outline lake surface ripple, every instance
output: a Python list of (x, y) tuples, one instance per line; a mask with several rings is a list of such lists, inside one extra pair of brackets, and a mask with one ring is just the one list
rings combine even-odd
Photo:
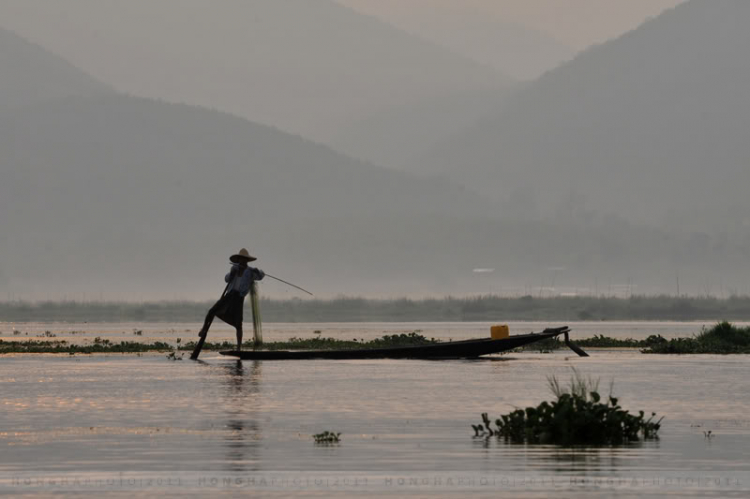
[[(0, 492), (32, 497), (65, 494), (104, 497), (164, 495), (229, 496), (252, 491), (267, 495), (358, 496), (484, 496), (545, 497), (554, 492), (577, 497), (616, 496), (620, 497), (679, 496), (747, 497), (750, 492), (750, 356), (660, 356), (628, 351), (594, 351), (586, 360), (562, 351), (549, 354), (522, 353), (471, 361), (420, 361), (398, 360), (240, 362), (206, 352), (200, 361), (169, 361), (164, 354), (87, 356), (21, 355), (0, 357)], [(568, 380), (572, 368), (601, 381), (601, 391), (608, 394), (610, 381), (614, 380), (614, 392), (626, 409), (652, 411), (665, 418), (660, 441), (620, 447), (576, 448), (507, 445), (495, 440), (473, 439), (470, 424), (477, 424), (483, 411), (492, 417), (551, 398), (546, 377), (553, 375)], [(327, 430), (342, 432), (340, 444), (316, 446), (311, 435)]]

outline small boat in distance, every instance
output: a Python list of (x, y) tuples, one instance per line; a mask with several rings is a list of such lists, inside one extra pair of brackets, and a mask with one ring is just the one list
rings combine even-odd
[(284, 351), (259, 350), (233, 351), (221, 351), (221, 355), (236, 357), (243, 360), (299, 360), (322, 359), (339, 360), (370, 359), (467, 359), (504, 352), (543, 340), (564, 335), (565, 343), (580, 356), (589, 356), (569, 340), (569, 328), (565, 326), (557, 328), (546, 329), (542, 332), (511, 336), (501, 339), (492, 338), (445, 342), (427, 345), (366, 349), (324, 350)]

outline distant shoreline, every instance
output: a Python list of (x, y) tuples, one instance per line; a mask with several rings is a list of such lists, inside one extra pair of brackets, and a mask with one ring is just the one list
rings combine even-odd
[[(418, 322), (533, 321), (577, 321), (658, 320), (671, 321), (724, 320), (733, 321), (750, 320), (750, 296), (739, 296), (721, 299), (712, 297), (638, 296), (627, 298), (601, 297), (512, 297), (482, 296), (469, 298), (415, 299), (385, 299), (341, 298), (326, 300), (288, 300), (262, 299), (261, 307), (263, 321), (271, 323), (320, 322)], [(0, 302), (0, 322), (201, 322), (212, 302), (169, 301), (136, 303), (122, 302)]]

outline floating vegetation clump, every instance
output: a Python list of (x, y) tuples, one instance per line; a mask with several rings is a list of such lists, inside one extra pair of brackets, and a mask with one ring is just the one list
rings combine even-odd
[(328, 431), (323, 432), (318, 434), (313, 435), (316, 444), (332, 444), (340, 442), (340, 437), (341, 433), (336, 433)]
[(690, 338), (676, 338), (651, 345), (642, 352), (647, 353), (676, 354), (731, 354), (750, 353), (750, 327), (738, 327), (726, 321), (717, 324), (709, 329), (703, 329), (697, 336)]
[[(146, 343), (131, 341), (123, 341), (119, 343), (112, 343), (107, 338), (95, 337), (92, 344), (84, 345), (71, 344), (64, 340), (36, 341), (6, 341), (0, 340), (0, 354), (19, 353), (79, 353), (83, 354), (102, 353), (132, 353), (154, 351), (170, 351), (174, 349), (173, 345), (163, 342)], [(265, 350), (319, 350), (379, 348), (426, 345), (437, 343), (435, 339), (427, 339), (418, 332), (413, 333), (388, 335), (369, 341), (345, 340), (318, 337), (307, 339), (292, 338), (288, 341), (264, 343), (261, 348)], [(234, 350), (237, 345), (232, 342), (224, 341), (215, 343), (205, 342), (203, 349), (211, 351)], [(183, 343), (181, 338), (176, 338), (176, 344), (177, 350), (193, 350), (196, 344), (194, 341)], [(247, 348), (252, 348), (253, 342), (246, 342), (243, 346)]]
[(416, 331), (406, 334), (399, 334), (387, 335), (370, 341), (346, 340), (316, 337), (308, 339), (292, 338), (290, 340), (281, 342), (267, 342), (262, 345), (262, 350), (335, 350), (381, 348), (428, 345), (438, 343), (434, 338), (429, 339), (420, 334), (420, 332)]
[(166, 357), (168, 360), (177, 361), (183, 360), (184, 354), (184, 353), (177, 355), (175, 351), (171, 351)]
[(596, 348), (643, 348), (666, 341), (661, 335), (650, 335), (644, 340), (638, 340), (630, 338), (622, 339), (613, 338), (602, 335), (596, 335), (590, 338), (580, 339), (575, 342), (580, 346), (584, 346)]
[[(601, 335), (595, 335), (590, 338), (577, 339), (576, 343), (579, 347), (598, 348), (647, 348), (660, 345), (668, 341), (660, 335), (652, 335), (643, 340), (638, 340), (630, 338), (622, 339), (614, 338)], [(555, 337), (546, 339), (520, 348), (519, 350), (528, 351), (537, 351), (543, 353), (548, 353), (560, 349), (567, 348), (564, 342)]]
[(618, 405), (618, 399), (610, 395), (604, 402), (598, 391), (598, 382), (584, 379), (576, 371), (569, 387), (563, 388), (554, 376), (549, 379), (550, 387), (557, 399), (550, 402), (542, 402), (539, 406), (516, 410), (495, 420), (494, 427), (487, 413), (482, 413), (482, 424), (472, 426), (476, 437), (488, 438), (493, 437), (515, 444), (598, 445), (617, 445), (643, 440), (658, 439), (662, 418), (654, 422), (655, 412), (647, 419), (643, 411), (639, 411), (638, 415), (631, 414)]
[(172, 346), (163, 342), (157, 342), (149, 344), (134, 342), (128, 342), (112, 343), (108, 340), (97, 337), (93, 344), (85, 345), (79, 345), (71, 344), (63, 340), (43, 341), (6, 341), (0, 340), (0, 354), (19, 353), (61, 353), (74, 354), (78, 353), (83, 354), (106, 353), (130, 353), (154, 351), (172, 351)]

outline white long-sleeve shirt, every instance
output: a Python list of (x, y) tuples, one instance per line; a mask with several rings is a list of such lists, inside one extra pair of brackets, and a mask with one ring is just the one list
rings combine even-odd
[(258, 268), (248, 267), (240, 274), (240, 268), (238, 264), (233, 264), (232, 269), (225, 277), (225, 282), (230, 283), (229, 290), (237, 291), (243, 298), (249, 293), (252, 282), (262, 280), (265, 276), (264, 272)]

